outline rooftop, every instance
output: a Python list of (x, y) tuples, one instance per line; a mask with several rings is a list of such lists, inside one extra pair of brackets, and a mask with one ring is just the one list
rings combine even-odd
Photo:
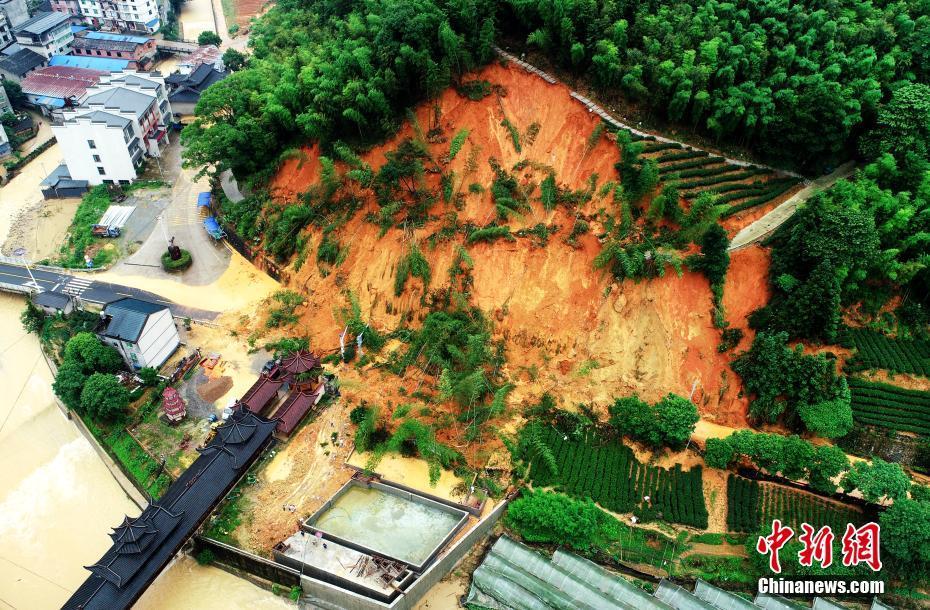
[(105, 32), (89, 31), (82, 35), (83, 38), (95, 40), (103, 40), (127, 42), (138, 44), (145, 44), (151, 39), (146, 37), (109, 33)]
[(57, 12), (38, 12), (31, 18), (14, 28), (14, 32), (18, 35), (25, 34), (36, 36), (43, 34), (63, 25), (69, 25), (70, 19), (68, 14)]
[(118, 86), (107, 90), (89, 95), (85, 102), (86, 106), (101, 105), (106, 109), (132, 113), (137, 117), (143, 115), (156, 98), (152, 95), (146, 94), (136, 90)]
[(64, 605), (66, 610), (121, 610), (131, 606), (172, 559), (186, 540), (192, 535), (216, 505), (228, 492), (258, 456), (271, 438), (274, 423), (246, 411), (239, 411), (217, 430), (217, 434), (196, 460), (169, 488), (161, 499), (153, 503), (136, 519), (127, 519), (110, 534), (114, 543), (98, 562), (87, 568), (92, 573)]
[(69, 122), (81, 118), (88, 118), (92, 123), (105, 124), (108, 126), (123, 128), (130, 123), (129, 119), (102, 111), (95, 111), (68, 118)]
[(38, 306), (47, 307), (58, 309), (64, 309), (71, 301), (71, 297), (68, 295), (60, 292), (52, 291), (44, 291), (34, 296), (33, 299), (34, 304)]
[(64, 66), (75, 67), (98, 70), (108, 72), (114, 72), (125, 70), (131, 61), (124, 59), (86, 56), (66, 55), (53, 55), (49, 61), (49, 66)]
[(73, 188), (86, 188), (89, 182), (85, 180), (73, 180), (65, 163), (62, 163), (51, 172), (40, 184), (43, 186), (62, 189)]
[(160, 311), (168, 309), (167, 306), (132, 298), (123, 298), (108, 304), (104, 309), (104, 313), (108, 318), (105, 327), (101, 333), (105, 336), (131, 342), (136, 342), (141, 335), (149, 316)]
[(31, 70), (46, 64), (46, 58), (30, 49), (21, 48), (20, 50), (11, 55), (0, 60), (0, 69), (20, 77), (24, 75)]
[(24, 93), (64, 99), (83, 96), (88, 88), (96, 84), (105, 72), (97, 70), (63, 66), (45, 67), (28, 74), (21, 84)]

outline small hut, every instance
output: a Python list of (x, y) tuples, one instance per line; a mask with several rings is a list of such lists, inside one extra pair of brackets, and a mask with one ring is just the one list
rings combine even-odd
[(173, 424), (181, 421), (186, 416), (186, 406), (184, 401), (176, 389), (172, 387), (167, 387), (163, 393), (163, 407), (165, 415), (169, 422)]

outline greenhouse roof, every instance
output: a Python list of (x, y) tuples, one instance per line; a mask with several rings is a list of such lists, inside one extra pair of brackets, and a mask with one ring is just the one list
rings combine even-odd
[(769, 610), (797, 610), (807, 608), (805, 606), (792, 602), (785, 598), (764, 593), (760, 593), (756, 595), (754, 602), (756, 606)]
[(695, 584), (694, 595), (707, 602), (720, 610), (755, 610), (758, 608), (752, 602), (733, 593), (719, 588), (699, 579)]
[(677, 610), (715, 610), (715, 606), (707, 602), (681, 587), (667, 580), (663, 579), (660, 583), (654, 595)]
[(639, 609), (646, 610), (670, 610), (670, 606), (634, 584), (609, 572), (600, 566), (588, 560), (558, 549), (553, 555), (552, 562), (578, 579), (593, 586), (612, 599), (621, 599)]

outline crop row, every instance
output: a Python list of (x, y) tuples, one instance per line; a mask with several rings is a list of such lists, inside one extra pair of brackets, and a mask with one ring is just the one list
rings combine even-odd
[[(659, 173), (663, 176), (675, 173), (683, 174), (685, 170), (719, 164), (724, 160), (720, 157), (714, 157), (708, 156), (663, 166), (659, 166)], [(733, 167), (727, 165), (724, 167)]]
[(870, 382), (852, 377), (849, 382), (854, 419), (860, 424), (877, 426), (895, 430), (930, 435), (930, 392), (910, 390), (887, 384)]
[(672, 152), (666, 153), (654, 158), (655, 161), (660, 164), (709, 156), (709, 152), (698, 150), (685, 150), (680, 152)]
[[(749, 168), (734, 174), (718, 175), (685, 182), (681, 182), (677, 184), (679, 190), (681, 191), (703, 187), (712, 186), (725, 183), (734, 182), (760, 175), (768, 173), (767, 170), (756, 168)], [(685, 194), (689, 197), (694, 196), (694, 194)]]
[(885, 369), (898, 373), (908, 373), (930, 377), (930, 343), (922, 340), (893, 339), (867, 329), (849, 329), (847, 336), (857, 351), (854, 361), (855, 365), (861, 368), (872, 368)]
[(845, 529), (847, 523), (860, 524), (863, 520), (862, 514), (853, 508), (828, 501), (800, 491), (771, 484), (761, 484), (761, 523), (763, 528), (770, 527), (772, 520), (776, 519), (800, 532), (800, 523), (807, 523), (818, 529), (825, 525), (831, 526), (835, 535), (841, 536)]
[(763, 205), (782, 195), (793, 187), (793, 184), (780, 184), (773, 186), (756, 196), (730, 206), (722, 213), (721, 217), (725, 218), (740, 211)]
[[(644, 145), (643, 151), (646, 153), (652, 153), (671, 149), (675, 149), (679, 150), (683, 148), (682, 144), (675, 142), (658, 142), (653, 140)], [(648, 140), (648, 138), (643, 138), (644, 140)]]
[(730, 474), (727, 481), (727, 526), (729, 531), (746, 532), (754, 532), (758, 529), (760, 522), (760, 486), (757, 482)]
[(541, 458), (534, 461), (530, 476), (534, 484), (541, 487), (552, 486), (577, 496), (590, 498), (609, 510), (625, 514), (644, 504), (644, 497), (649, 497), (649, 507), (665, 521), (706, 528), (708, 515), (704, 502), (702, 470), (699, 466), (683, 472), (679, 465), (671, 470), (644, 465), (637, 460), (630, 449), (618, 442), (598, 443), (593, 441), (565, 439), (562, 434), (551, 429), (546, 432), (545, 443), (550, 447), (558, 472), (553, 472)]

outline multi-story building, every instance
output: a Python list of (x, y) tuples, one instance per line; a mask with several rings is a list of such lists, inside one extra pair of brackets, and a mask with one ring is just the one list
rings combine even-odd
[(77, 34), (72, 44), (72, 54), (78, 56), (89, 56), (128, 60), (130, 69), (145, 70), (149, 69), (154, 60), (156, 49), (154, 38), (92, 31), (84, 31)]
[(31, 50), (47, 58), (57, 54), (67, 54), (70, 50), (73, 35), (69, 17), (63, 13), (51, 12), (41, 12), (35, 14), (32, 18), (14, 27), (14, 32), (17, 42), (23, 47)]
[(15, 37), (13, 33), (12, 27), (6, 15), (0, 10), (0, 50), (4, 49), (11, 45), (15, 41)]
[(0, 85), (0, 116), (9, 113), (13, 113), (13, 109), (9, 99), (4, 88)]
[(21, 49), (10, 55), (0, 57), (0, 77), (20, 83), (31, 73), (45, 66), (49, 62), (47, 58), (29, 49)]
[(84, 18), (85, 23), (92, 26), (96, 29), (109, 29), (123, 31), (154, 33), (160, 28), (161, 20), (159, 9), (159, 0), (80, 0), (80, 11)]
[(50, 0), (50, 7), (52, 11), (68, 15), (72, 24), (79, 25), (83, 22), (79, 0)]
[(124, 72), (102, 77), (99, 84), (89, 89), (85, 102), (78, 107), (64, 110), (61, 121), (52, 125), (52, 130), (63, 151), (68, 151), (65, 159), (70, 179), (88, 181), (91, 185), (116, 183), (127, 184), (135, 180), (137, 171), (145, 156), (160, 156), (162, 148), (168, 143), (167, 125), (172, 115), (164, 80), (159, 74)]
[(6, 16), (10, 26), (14, 28), (29, 19), (28, 5), (26, 0), (0, 0), (0, 12)]

